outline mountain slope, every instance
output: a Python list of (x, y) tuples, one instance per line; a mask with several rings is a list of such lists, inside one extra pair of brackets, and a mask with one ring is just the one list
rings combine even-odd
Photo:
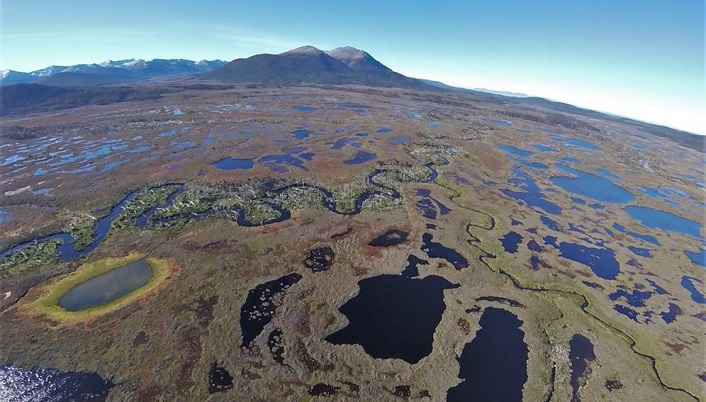
[(18, 84), (5, 86), (0, 93), (0, 116), (57, 110), (93, 104), (107, 104), (128, 101), (133, 101), (159, 98), (167, 89), (153, 88), (140, 88), (140, 89), (124, 87), (103, 88), (99, 87), (89, 88), (85, 87), (79, 88), (73, 88), (55, 87), (37, 84)]

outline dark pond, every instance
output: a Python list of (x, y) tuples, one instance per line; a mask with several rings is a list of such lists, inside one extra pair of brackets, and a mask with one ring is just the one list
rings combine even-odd
[(417, 189), (416, 195), (422, 198), (416, 202), (417, 207), (422, 211), (425, 218), (432, 219), (436, 219), (436, 212), (438, 207), (439, 215), (447, 215), (452, 210), (442, 203), (431, 196), (431, 191), (427, 189)]
[(522, 241), (522, 237), (518, 232), (511, 231), (503, 236), (500, 240), (505, 251), (511, 253), (517, 252), (519, 245)]
[(522, 157), (528, 157), (533, 155), (533, 152), (528, 151), (523, 149), (517, 148), (513, 146), (501, 144), (498, 147), (498, 148), (508, 153)]
[(223, 367), (218, 366), (217, 362), (214, 362), (208, 376), (209, 392), (211, 394), (219, 392), (223, 392), (233, 387), (233, 378), (227, 370)]
[(276, 362), (280, 364), (284, 364), (284, 346), (282, 337), (283, 333), (279, 328), (275, 328), (268, 336), (267, 345), (273, 358)]
[(628, 246), (627, 248), (633, 253), (638, 256), (650, 258), (651, 256), (650, 250), (648, 249), (635, 246)]
[(636, 322), (638, 322), (637, 318), (639, 314), (638, 312), (626, 306), (618, 304), (614, 304), (614, 310), (621, 314), (626, 316), (630, 318), (632, 320)]
[(558, 232), (562, 232), (562, 230), (558, 223), (550, 218), (547, 217), (543, 215), (541, 217), (540, 215), (540, 220), (544, 225), (550, 229)]
[(228, 157), (216, 161), (212, 163), (216, 167), (223, 170), (237, 170), (235, 169), (244, 170), (251, 169), (254, 165), (253, 159), (239, 159)]
[(693, 237), (699, 240), (700, 236), (701, 224), (695, 221), (664, 211), (642, 206), (631, 205), (624, 208), (627, 213), (634, 219), (638, 221), (643, 225), (650, 228), (656, 228), (677, 233), (685, 234)]
[(266, 164), (283, 164), (291, 166), (297, 167), (303, 170), (308, 170), (303, 161), (297, 157), (290, 154), (285, 154), (281, 155), (267, 155), (262, 157), (258, 159), (258, 162)]
[[(706, 298), (702, 292), (703, 288), (703, 283), (701, 279), (693, 277), (687, 276), (683, 276), (681, 282), (682, 287), (684, 287), (688, 292), (689, 290), (692, 300), (700, 304), (706, 304)], [(697, 287), (695, 284), (698, 284), (698, 289)]]
[(571, 373), (570, 384), (572, 388), (572, 397), (571, 401), (575, 402), (579, 401), (579, 397), (578, 393), (580, 386), (587, 382), (585, 377), (588, 373), (588, 364), (595, 359), (594, 347), (590, 340), (580, 334), (575, 334), (569, 342), (570, 351), (569, 352), (569, 357), (571, 365)]
[(374, 153), (360, 150), (357, 153), (353, 158), (349, 159), (343, 161), (344, 164), (361, 164), (375, 159), (378, 156)]
[(620, 272), (620, 266), (615, 257), (614, 251), (608, 248), (594, 248), (572, 243), (562, 242), (559, 244), (560, 256), (585, 265), (591, 268), (596, 275), (604, 279), (614, 280)]
[(331, 149), (335, 149), (336, 150), (341, 149), (347, 145), (351, 145), (354, 148), (360, 148), (361, 144), (360, 143), (357, 139), (349, 137), (345, 137), (339, 139), (332, 143), (326, 143), (331, 145)]
[(311, 387), (308, 393), (313, 396), (324, 396), (322, 397), (330, 396), (334, 396), (338, 394), (340, 387), (333, 386), (323, 383), (318, 383)]
[(706, 267), (706, 250), (700, 250), (699, 252), (695, 252), (688, 250), (687, 249), (684, 253), (692, 262), (703, 267)]
[(332, 265), (335, 254), (332, 248), (328, 246), (323, 247), (315, 248), (309, 251), (304, 261), (304, 265), (309, 268), (314, 272), (318, 272), (325, 271), (329, 270)]
[(600, 284), (584, 280), (582, 283), (591, 288), (600, 290), (604, 290), (604, 287), (601, 285)]
[(620, 298), (624, 298), (631, 306), (636, 307), (645, 307), (645, 301), (651, 297), (652, 292), (648, 291), (641, 291), (634, 288), (631, 293), (628, 289), (621, 285), (617, 290), (609, 295), (610, 300), (614, 301)]
[(377, 133), (389, 133), (393, 131), (391, 128), (384, 127), (380, 127), (377, 131)]
[(669, 294), (669, 292), (665, 289), (657, 284), (656, 282), (650, 279), (646, 279), (646, 280), (650, 285), (653, 289), (655, 293), (662, 295), (667, 294)]
[(399, 358), (413, 365), (432, 352), (434, 332), (446, 307), (443, 296), (444, 290), (459, 287), (441, 277), (432, 275), (421, 279), (397, 275), (381, 275), (359, 281), (360, 290), (357, 295), (345, 303), (339, 310), (349, 321), (348, 326), (326, 337), (325, 340), (334, 344), (360, 344), (368, 354), (375, 358)]
[(410, 255), (407, 260), (407, 265), (400, 275), (402, 275), (410, 278), (419, 276), (418, 265), (428, 265), (428, 261), (420, 258), (414, 255)]
[(313, 131), (305, 129), (299, 129), (292, 131), (292, 135), (298, 140), (302, 140), (308, 138), (312, 133), (313, 135)]
[(458, 270), (460, 270), (469, 266), (468, 260), (455, 250), (444, 246), (444, 245), (432, 241), (433, 237), (430, 233), (423, 233), (423, 244), (421, 249), (431, 258), (440, 258), (444, 259), (451, 264)]
[(65, 309), (71, 311), (77, 311), (86, 309), (107, 303), (117, 299), (147, 284), (153, 275), (152, 269), (146, 260), (141, 259), (120, 267), (116, 268), (104, 274), (95, 277), (74, 287), (59, 300), (59, 305)]
[(669, 303), (669, 306), (667, 311), (659, 313), (664, 322), (668, 324), (671, 323), (676, 320), (677, 316), (681, 315), (682, 312), (680, 307), (677, 305), (673, 303)]
[(459, 378), (463, 380), (460, 384), (448, 390), (447, 395), (447, 401), (453, 402), (460, 401), (477, 401), (518, 402), (523, 400), (523, 387), (527, 379), (527, 372), (528, 346), (523, 342), (524, 334), (521, 328), (522, 323), (516, 315), (506, 310), (489, 307), (485, 309), (480, 321), (481, 328), (471, 342), (465, 345), (461, 355), (458, 359), (460, 366)]
[(388, 247), (397, 245), (405, 242), (408, 237), (409, 233), (398, 229), (393, 229), (395, 230), (390, 230), (377, 237), (368, 243), (370, 246), (379, 247)]
[(300, 280), (303, 277), (295, 272), (277, 279), (260, 284), (249, 291), (244, 304), (241, 308), (240, 322), (242, 330), (243, 341), (241, 347), (249, 347), (251, 343), (262, 331), (267, 324), (271, 321), (275, 314), (277, 309), (283, 302), (281, 296), (287, 289)]
[(550, 178), (550, 181), (567, 191), (593, 199), (601, 202), (612, 203), (625, 203), (632, 202), (635, 198), (629, 191), (622, 187), (615, 184), (609, 180), (602, 177), (581, 171), (560, 163), (555, 166), (561, 170), (576, 177), (559, 176)]
[(65, 372), (50, 368), (34, 368), (26, 370), (7, 364), (0, 364), (0, 400), (11, 402), (18, 401), (93, 401), (98, 402), (107, 400), (110, 389), (116, 385), (109, 380), (104, 379), (95, 373), (85, 372)]
[(545, 268), (551, 268), (551, 265), (541, 259), (538, 255), (534, 254), (530, 257), (530, 262), (532, 269)]
[(513, 172), (514, 176), (509, 182), (520, 187), (524, 191), (515, 191), (507, 189), (502, 190), (503, 194), (511, 198), (524, 201), (528, 206), (539, 208), (551, 214), (560, 214), (562, 210), (559, 206), (547, 200), (541, 190), (536, 183), (536, 181), (518, 167), (513, 167)]
[(527, 244), (527, 248), (532, 251), (535, 252), (542, 252), (545, 250), (533, 239), (531, 239)]

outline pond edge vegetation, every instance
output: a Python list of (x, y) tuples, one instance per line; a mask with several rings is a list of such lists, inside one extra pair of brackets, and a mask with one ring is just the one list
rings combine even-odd
[[(54, 328), (87, 322), (104, 315), (121, 309), (134, 302), (142, 300), (162, 289), (173, 278), (179, 274), (180, 270), (173, 259), (148, 257), (144, 254), (136, 253), (131, 253), (122, 257), (110, 257), (82, 264), (73, 272), (50, 283), (39, 289), (39, 295), (31, 300), (18, 305), (18, 310), (28, 315), (36, 317), (41, 316), (48, 318), (50, 322), (49, 326)], [(150, 279), (145, 285), (114, 300), (101, 305), (78, 311), (68, 311), (59, 305), (60, 299), (75, 287), (93, 278), (144, 258), (152, 269), (152, 275)]]

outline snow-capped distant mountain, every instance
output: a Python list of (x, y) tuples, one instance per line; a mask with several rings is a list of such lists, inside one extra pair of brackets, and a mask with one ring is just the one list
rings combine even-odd
[(226, 64), (224, 60), (204, 60), (196, 61), (181, 59), (156, 59), (149, 61), (141, 59), (126, 59), (114, 61), (110, 60), (96, 64), (79, 64), (71, 66), (52, 66), (27, 73), (10, 70), (3, 70), (0, 74), (0, 85), (6, 85), (22, 83), (40, 83), (50, 85), (101, 85), (186, 75), (194, 75), (211, 71)]
[(35, 77), (46, 77), (55, 74), (64, 70), (69, 67), (67, 66), (50, 66), (40, 70), (36, 70), (29, 73), (30, 74)]
[(15, 71), (13, 70), (2, 70), (0, 73), (0, 82), (4, 84), (12, 84), (21, 83), (37, 79), (29, 73)]

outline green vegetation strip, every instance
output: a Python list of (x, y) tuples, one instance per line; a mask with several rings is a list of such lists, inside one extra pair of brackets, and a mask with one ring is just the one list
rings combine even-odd
[[(55, 322), (56, 327), (80, 323), (91, 320), (108, 313), (116, 311), (148, 295), (157, 289), (179, 271), (171, 260), (147, 257), (143, 254), (132, 253), (123, 257), (107, 258), (84, 264), (78, 267), (76, 271), (45, 286), (41, 291), (39, 297), (34, 300), (20, 305), (18, 309), (32, 316), (44, 316)], [(152, 270), (152, 276), (149, 282), (143, 286), (119, 298), (107, 303), (80, 311), (68, 311), (59, 305), (59, 300), (73, 288), (95, 277), (143, 258), (146, 259)]]

